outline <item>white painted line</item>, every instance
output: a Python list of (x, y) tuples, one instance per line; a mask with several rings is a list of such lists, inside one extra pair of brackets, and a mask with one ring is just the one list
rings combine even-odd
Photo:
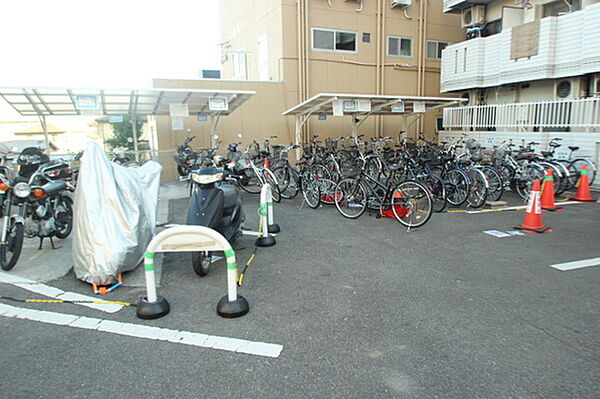
[(566, 271), (573, 270), (600, 265), (600, 257), (598, 258), (594, 258), (583, 260), (569, 262), (557, 264), (549, 265), (558, 270), (562, 271)]
[(68, 327), (84, 329), (157, 341), (165, 341), (174, 343), (226, 351), (273, 358), (278, 358), (283, 350), (282, 345), (225, 337), (215, 336), (192, 332), (175, 330), (149, 326), (92, 318), (81, 316), (16, 307), (0, 303), (0, 316), (17, 318)]
[[(76, 293), (63, 291), (57, 288), (53, 287), (31, 280), (19, 277), (8, 273), (0, 272), (0, 283), (5, 283), (14, 285), (25, 290), (56, 299), (72, 301), (95, 301), (106, 302), (97, 298), (91, 297)], [(123, 306), (118, 304), (104, 303), (80, 303), (76, 305), (84, 306), (109, 313), (115, 313), (123, 308)]]

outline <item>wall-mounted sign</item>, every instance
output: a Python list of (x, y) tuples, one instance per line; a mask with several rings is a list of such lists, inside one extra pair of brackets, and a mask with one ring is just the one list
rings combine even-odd
[(169, 112), (171, 117), (188, 117), (189, 115), (189, 109), (187, 104), (169, 104)]
[(182, 117), (171, 117), (171, 120), (172, 130), (184, 130), (184, 118)]
[(413, 105), (413, 111), (416, 113), (425, 113), (426, 111), (426, 106), (425, 102), (414, 102)]
[(115, 114), (111, 115), (108, 115), (108, 119), (109, 123), (122, 123), (123, 121), (123, 115), (119, 114)]
[(396, 103), (393, 103), (391, 106), (391, 111), (394, 112), (403, 112), (405, 111), (405, 107), (404, 102), (400, 101)]
[(371, 110), (371, 101), (369, 100), (358, 100), (358, 111), (363, 112), (370, 112)]
[(489, 136), (486, 138), (486, 142), (488, 146), (494, 146), (495, 144), (495, 137), (491, 136)]
[(98, 97), (94, 95), (77, 95), (76, 98), (76, 105), (77, 109), (97, 109), (99, 108), (99, 104)]
[(323, 113), (319, 113), (318, 116), (318, 120), (326, 120), (327, 118), (327, 114)]
[(197, 121), (201, 122), (205, 122), (208, 121), (208, 114), (206, 113), (198, 113), (197, 116)]
[(343, 105), (341, 100), (335, 100), (333, 103), (332, 107), (333, 109), (333, 115), (336, 116), (343, 116)]
[(218, 111), (227, 111), (228, 109), (228, 102), (226, 98), (224, 97), (212, 97), (207, 100), (209, 100), (208, 105), (209, 103), (209, 110)]
[(343, 100), (343, 111), (346, 112), (355, 112), (358, 110), (357, 103), (356, 101), (352, 100)]

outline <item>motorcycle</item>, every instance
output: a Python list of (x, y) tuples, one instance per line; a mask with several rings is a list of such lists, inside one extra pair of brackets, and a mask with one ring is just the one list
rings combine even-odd
[(124, 147), (115, 147), (112, 152), (113, 154), (111, 161), (122, 166), (130, 168), (136, 168), (142, 165), (138, 162), (131, 159), (127, 154), (128, 148)]
[(177, 170), (180, 176), (187, 176), (193, 170), (198, 168), (200, 159), (198, 153), (193, 150), (188, 144), (197, 136), (193, 136), (187, 138), (182, 145), (179, 145), (176, 151), (178, 152), (174, 155), (174, 159), (177, 165)]
[[(66, 191), (73, 191), (73, 186), (64, 181), (55, 179), (68, 177), (73, 174), (63, 161), (47, 161), (47, 156), (40, 154), (41, 150), (34, 151), (26, 148), (17, 159), (17, 163), (20, 167), (18, 175), (12, 178), (0, 175), (0, 191), (3, 192), (2, 211), (3, 220), (0, 235), (0, 267), (5, 270), (11, 270), (17, 262), (22, 249), (24, 237), (32, 238), (39, 237), (41, 250), (44, 238), (49, 237), (54, 250), (53, 236), (62, 239), (69, 237), (73, 227), (73, 204), (71, 198), (66, 195)], [(13, 215), (12, 209), (13, 205), (19, 208), (17, 214)], [(38, 168), (31, 174), (32, 167)]]
[[(198, 169), (191, 172), (189, 178), (192, 184), (192, 192), (189, 204), (187, 219), (187, 224), (208, 227), (220, 233), (231, 243), (241, 235), (242, 224), (245, 220), (242, 199), (238, 190), (235, 186), (226, 183), (226, 178), (235, 178), (224, 170), (212, 166)], [(212, 252), (192, 252), (192, 263), (194, 271), (200, 276), (204, 276), (210, 271)]]

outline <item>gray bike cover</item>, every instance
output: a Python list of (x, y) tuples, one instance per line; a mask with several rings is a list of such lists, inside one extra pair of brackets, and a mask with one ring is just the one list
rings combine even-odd
[(156, 162), (150, 160), (138, 168), (127, 168), (110, 162), (99, 145), (92, 142), (88, 146), (81, 159), (81, 164), (75, 194), (74, 211), (73, 260), (76, 277), (90, 283), (103, 283), (122, 272), (133, 270), (143, 259), (144, 251), (154, 235), (155, 229), (162, 167)]

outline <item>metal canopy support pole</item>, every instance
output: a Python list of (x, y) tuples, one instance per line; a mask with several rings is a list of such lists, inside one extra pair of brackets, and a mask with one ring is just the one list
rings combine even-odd
[(40, 113), (38, 116), (40, 120), (44, 134), (45, 140), (46, 149), (50, 154), (50, 148), (49, 141), (47, 124), (46, 119), (44, 115)]
[[(300, 145), (301, 143), (302, 120), (302, 119), (300, 115), (296, 115), (295, 118), (295, 144)], [(302, 149), (298, 148), (296, 150), (296, 157), (299, 161), (300, 160), (301, 150)]]
[(213, 115), (211, 114), (209, 118), (211, 127), (210, 130), (210, 138), (211, 148), (214, 148), (216, 141), (214, 136), (216, 135), (216, 129), (221, 115), (220, 111)]
[(359, 127), (361, 123), (355, 115), (352, 115), (352, 135), (353, 137), (357, 137), (358, 135), (358, 127)]
[(133, 141), (135, 158), (136, 162), (139, 162), (138, 144), (137, 127), (137, 114), (132, 114), (130, 122), (132, 125)]

